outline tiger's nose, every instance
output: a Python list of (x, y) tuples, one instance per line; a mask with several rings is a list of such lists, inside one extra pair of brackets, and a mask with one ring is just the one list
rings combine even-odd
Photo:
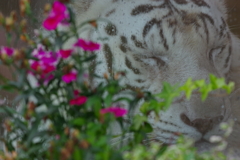
[(201, 133), (204, 135), (204, 134), (213, 129), (213, 127), (217, 125), (222, 121), (224, 117), (222, 115), (214, 117), (215, 118), (198, 118), (191, 121), (186, 115), (187, 114), (182, 113), (180, 116), (181, 120), (186, 124), (195, 128)]

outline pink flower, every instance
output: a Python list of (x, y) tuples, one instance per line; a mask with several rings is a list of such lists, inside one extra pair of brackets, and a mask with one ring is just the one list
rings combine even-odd
[(59, 19), (58, 19), (55, 17), (48, 17), (43, 23), (43, 27), (48, 30), (52, 30), (56, 29), (59, 23), (60, 23)]
[(2, 48), (1, 46), (0, 53), (2, 55), (12, 56), (14, 53), (14, 49), (7, 47), (3, 46)]
[(74, 90), (74, 96), (78, 96), (80, 93), (80, 91), (78, 90)]
[(89, 41), (87, 41), (83, 39), (79, 39), (74, 45), (74, 46), (82, 48), (84, 51), (95, 51), (100, 49), (100, 44)]
[(61, 14), (66, 12), (67, 8), (64, 4), (58, 1), (55, 1), (53, 4), (52, 11), (55, 13)]
[(52, 10), (51, 10), (49, 15), (48, 15), (47, 19), (45, 19), (43, 23), (43, 27), (48, 30), (53, 30), (57, 28), (57, 27), (60, 23), (64, 23), (63, 21), (68, 18), (69, 18), (69, 14), (67, 10), (67, 7), (62, 3), (58, 1), (55, 1), (53, 4)]
[(34, 62), (31, 64), (30, 63), (30, 67), (36, 72), (29, 72), (31, 73), (37, 77), (38, 79), (43, 80), (43, 81), (46, 86), (48, 82), (54, 78), (53, 74), (51, 73), (56, 70), (56, 67), (51, 65), (46, 64), (36, 61)]
[(77, 77), (77, 72), (76, 71), (72, 71), (62, 76), (62, 80), (66, 83), (70, 83), (71, 82), (76, 81)]
[(59, 52), (60, 56), (64, 59), (66, 59), (71, 55), (72, 51), (71, 49), (67, 50), (60, 50)]
[(85, 103), (86, 103), (87, 99), (87, 97), (83, 96), (79, 96), (75, 98), (70, 100), (69, 104), (72, 105), (81, 105)]
[(114, 114), (115, 117), (121, 117), (127, 114), (128, 112), (126, 109), (118, 107), (108, 107), (110, 108), (105, 108), (100, 110), (100, 113), (103, 114), (110, 113)]
[(33, 51), (32, 53), (33, 57), (37, 58), (39, 62), (40, 61), (42, 63), (50, 65), (56, 66), (59, 60), (59, 54), (54, 52), (48, 51), (46, 51), (42, 45), (38, 45), (38, 48)]
[(44, 84), (47, 84), (50, 80), (54, 78), (53, 72), (56, 70), (56, 66), (58, 63), (59, 59), (59, 55), (56, 53), (44, 50), (44, 47), (40, 45), (39, 45), (37, 49), (36, 49), (32, 52), (32, 56), (38, 60), (29, 60), (30, 66), (33, 71), (28, 72), (32, 74), (39, 80), (44, 82)]

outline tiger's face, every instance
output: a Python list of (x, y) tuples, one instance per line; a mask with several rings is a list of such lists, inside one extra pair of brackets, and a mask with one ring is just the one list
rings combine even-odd
[[(92, 40), (97, 41), (100, 32), (101, 37), (107, 37), (108, 40), (98, 42), (102, 44), (102, 49), (97, 54), (98, 60), (102, 62), (95, 71), (99, 74), (110, 73), (114, 70), (126, 71), (127, 75), (122, 81), (122, 84), (129, 86), (129, 88), (138, 88), (147, 90), (153, 93), (159, 93), (162, 88), (162, 82), (166, 81), (172, 84), (183, 84), (190, 77), (195, 80), (204, 78), (207, 82), (210, 73), (220, 77), (227, 78), (231, 65), (234, 46), (233, 42), (236, 38), (230, 32), (226, 22), (225, 8), (221, 0), (122, 0), (96, 0), (87, 5), (90, 6), (84, 14), (79, 16), (80, 23), (84, 19), (94, 18), (98, 17), (106, 20), (111, 23), (100, 22), (98, 32), (88, 31), (81, 35)], [(178, 101), (171, 106), (169, 110), (159, 113), (159, 118), (152, 113), (149, 117), (149, 121), (154, 129), (153, 134), (156, 140), (166, 143), (173, 143), (177, 140), (179, 133), (193, 138), (197, 141), (205, 140), (209, 140), (210, 136), (221, 134), (219, 124), (231, 118), (231, 106), (228, 97), (209, 97), (205, 102), (201, 102), (200, 96), (196, 93), (189, 101), (185, 100)]]

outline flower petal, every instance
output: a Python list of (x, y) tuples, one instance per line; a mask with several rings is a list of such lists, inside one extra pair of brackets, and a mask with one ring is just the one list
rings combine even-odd
[(122, 117), (128, 113), (128, 111), (126, 109), (118, 107), (108, 107), (110, 108), (105, 108), (100, 110), (100, 113), (103, 114), (110, 113), (114, 114), (115, 117)]
[(72, 51), (71, 49), (67, 50), (60, 50), (59, 52), (60, 56), (64, 59), (66, 59), (71, 55)]
[(70, 72), (62, 76), (62, 80), (66, 83), (70, 83), (71, 82), (76, 81), (77, 77), (77, 72), (73, 71)]
[(43, 26), (44, 28), (50, 31), (51, 30), (55, 30), (60, 22), (59, 19), (58, 19), (55, 17), (48, 17), (45, 21), (44, 19)]
[(80, 96), (74, 99), (71, 99), (69, 103), (71, 105), (81, 105), (85, 103), (86, 103), (87, 99), (88, 98), (84, 96)]
[(100, 49), (100, 44), (89, 41), (87, 41), (83, 39), (79, 39), (74, 45), (74, 46), (82, 48), (84, 51), (95, 51)]

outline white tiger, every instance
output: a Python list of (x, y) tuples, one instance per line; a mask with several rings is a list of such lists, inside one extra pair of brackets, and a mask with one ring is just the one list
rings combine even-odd
[[(108, 40), (98, 42), (102, 44), (102, 49), (97, 54), (98, 60), (103, 61), (96, 70), (98, 74), (102, 74), (107, 73), (111, 74), (113, 70), (122, 70), (128, 72), (122, 83), (129, 86), (129, 88), (140, 88), (155, 93), (161, 92), (162, 86), (162, 82), (166, 81), (172, 84), (182, 84), (191, 76), (194, 80), (203, 79), (208, 80), (209, 74), (211, 73), (219, 77), (224, 77), (228, 81), (233, 80), (238, 87), (239, 69), (240, 64), (239, 41), (230, 31), (226, 22), (227, 18), (227, 12), (223, 0), (89, 0), (76, 0), (74, 4), (78, 13), (77, 18), (79, 23), (92, 19), (100, 18), (99, 19), (107, 20), (99, 23), (98, 32), (89, 29), (82, 33), (81, 37), (95, 41), (97, 41), (100, 32), (101, 37), (108, 37)], [(198, 95), (193, 95), (190, 101), (184, 101), (172, 105), (168, 111), (159, 113), (159, 119), (153, 114), (149, 116), (149, 120), (154, 130), (152, 134), (156, 141), (160, 141), (164, 143), (175, 143), (178, 137), (175, 133), (180, 133), (196, 140), (196, 142), (203, 142), (208, 143), (209, 139), (212, 135), (221, 135), (222, 133), (219, 128), (219, 123), (234, 119), (238, 123), (240, 122), (237, 118), (238, 106), (232, 106), (230, 102), (231, 98), (227, 97), (209, 97), (203, 104)], [(234, 141), (239, 148), (240, 142), (237, 137), (239, 130), (235, 129), (229, 142)]]

